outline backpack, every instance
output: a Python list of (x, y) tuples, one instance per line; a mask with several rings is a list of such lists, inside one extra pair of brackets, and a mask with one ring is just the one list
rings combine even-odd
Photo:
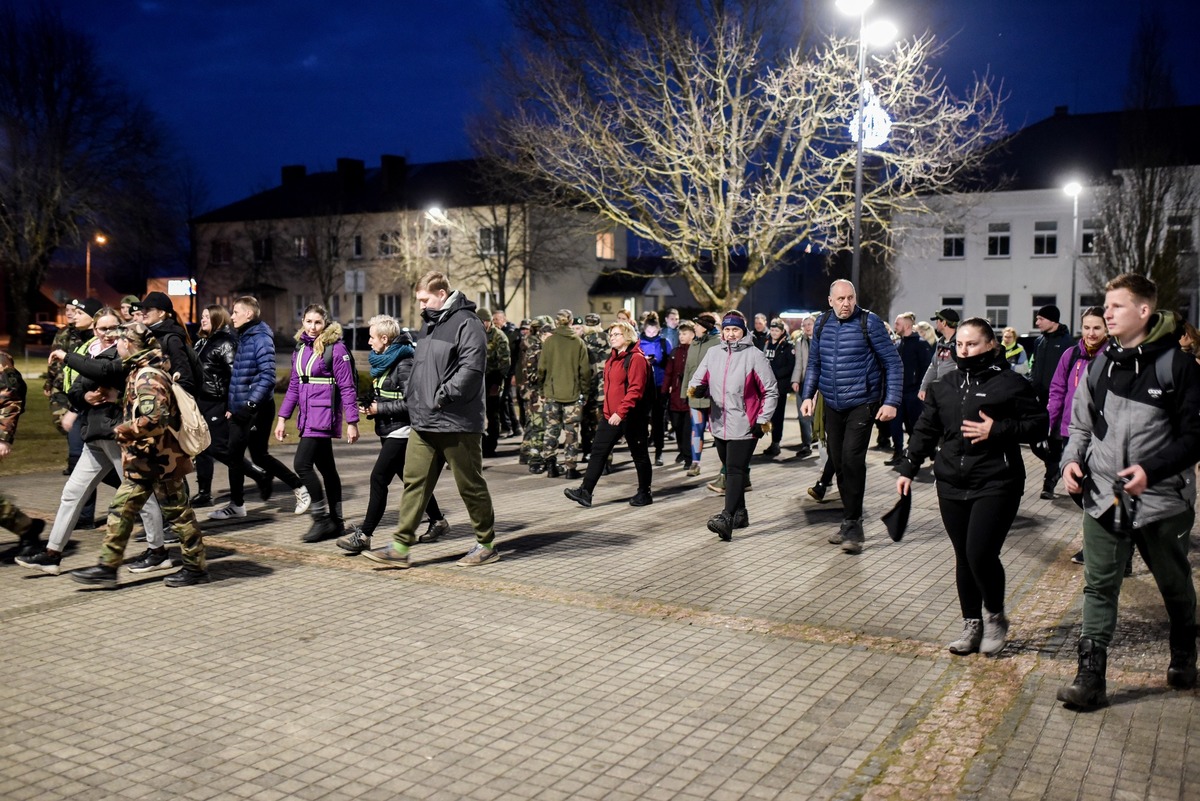
[[(886, 368), (879, 356), (875, 351), (868, 332), (868, 319), (872, 312), (860, 307), (861, 332), (868, 350), (872, 355), (876, 364), (880, 371), (880, 398), (886, 397), (887, 381)], [(819, 341), (821, 333), (827, 321), (833, 314), (833, 310), (831, 309), (823, 313), (819, 318), (816, 324), (812, 341)]]
[(196, 456), (211, 446), (211, 434), (206, 420), (192, 396), (176, 381), (164, 371), (158, 368), (148, 367), (168, 378), (175, 402), (179, 422), (178, 426), (172, 426), (168, 420), (167, 428), (174, 435), (183, 451), (190, 457)]
[[(1155, 375), (1160, 387), (1166, 395), (1174, 391), (1174, 384), (1172, 370), (1172, 365), (1175, 349), (1165, 349), (1155, 358)], [(1096, 355), (1085, 369), (1089, 391), (1094, 401), (1095, 394), (1099, 379), (1104, 370), (1108, 359), (1106, 349)], [(1070, 366), (1074, 364), (1075, 359), (1073, 359)], [(1078, 352), (1078, 347), (1072, 349)]]
[[(647, 360), (648, 377), (642, 395), (635, 404), (634, 410), (648, 410), (653, 408), (657, 398), (657, 394), (658, 390), (654, 380), (653, 368)], [(633, 355), (633, 349), (632, 348), (625, 354), (623, 367), (625, 369), (627, 380)]]

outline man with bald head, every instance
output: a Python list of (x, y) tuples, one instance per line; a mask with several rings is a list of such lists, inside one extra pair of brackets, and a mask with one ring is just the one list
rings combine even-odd
[(882, 319), (873, 313), (858, 306), (855, 288), (851, 282), (839, 279), (831, 283), (829, 299), (830, 310), (822, 314), (815, 323), (803, 388), (801, 415), (812, 415), (814, 408), (814, 396), (819, 389), (825, 401), (825, 425), (830, 459), (834, 467), (844, 510), (841, 528), (827, 539), (848, 554), (861, 553), (865, 537), (861, 521), (866, 475), (866, 453), (875, 420), (889, 421), (894, 418), (901, 401), (903, 366)]

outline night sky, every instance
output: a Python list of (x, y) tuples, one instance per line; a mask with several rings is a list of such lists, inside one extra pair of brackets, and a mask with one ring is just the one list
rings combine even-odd
[[(312, 170), (331, 169), (338, 157), (360, 158), (375, 167), (381, 153), (395, 153), (418, 163), (471, 156), (466, 128), (482, 97), (489, 76), (488, 54), (503, 48), (513, 32), (502, 0), (460, 0), (456, 2), (289, 0), (61, 0), (66, 19), (95, 36), (101, 58), (149, 101), (205, 175), (214, 207), (278, 183), (280, 165), (300, 162)], [(950, 46), (940, 64), (955, 91), (985, 70), (1002, 79), (1009, 95), (1005, 115), (1011, 130), (1050, 115), (1056, 105), (1069, 105), (1072, 114), (1120, 109), (1130, 49), (1142, 2), (1110, 0), (877, 0), (871, 16), (888, 17), (908, 36), (930, 28)], [(1169, 50), (1181, 103), (1199, 104), (1200, 49), (1192, 43), (1200, 24), (1200, 4), (1192, 0), (1166, 0), (1160, 3), (1172, 34)], [(855, 25), (832, 9), (821, 23), (826, 29), (853, 34)]]

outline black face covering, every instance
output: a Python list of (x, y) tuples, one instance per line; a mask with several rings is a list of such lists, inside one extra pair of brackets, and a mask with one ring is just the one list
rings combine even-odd
[(434, 309), (427, 307), (421, 310), (421, 316), (424, 321), (428, 323), (435, 323), (441, 313), (441, 309)]
[(982, 353), (967, 357), (962, 357), (958, 355), (956, 347), (954, 352), (954, 358), (960, 370), (968, 372), (976, 372), (988, 368), (995, 362), (997, 355), (997, 351), (993, 350), (989, 350)]

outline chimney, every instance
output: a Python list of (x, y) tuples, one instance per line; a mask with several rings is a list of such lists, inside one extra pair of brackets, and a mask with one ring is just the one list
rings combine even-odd
[(1068, 111), (1068, 105), (1060, 105), (1054, 107), (1054, 117), (1064, 117), (1069, 116)]
[(407, 173), (406, 157), (385, 154), (380, 157), (384, 191), (390, 194), (403, 194)]
[(306, 176), (306, 166), (302, 165), (286, 165), (281, 168), (281, 186), (285, 188), (297, 188), (303, 184)]
[(365, 170), (364, 163), (361, 159), (337, 158), (337, 172), (342, 192), (357, 192), (363, 188), (365, 181)]

